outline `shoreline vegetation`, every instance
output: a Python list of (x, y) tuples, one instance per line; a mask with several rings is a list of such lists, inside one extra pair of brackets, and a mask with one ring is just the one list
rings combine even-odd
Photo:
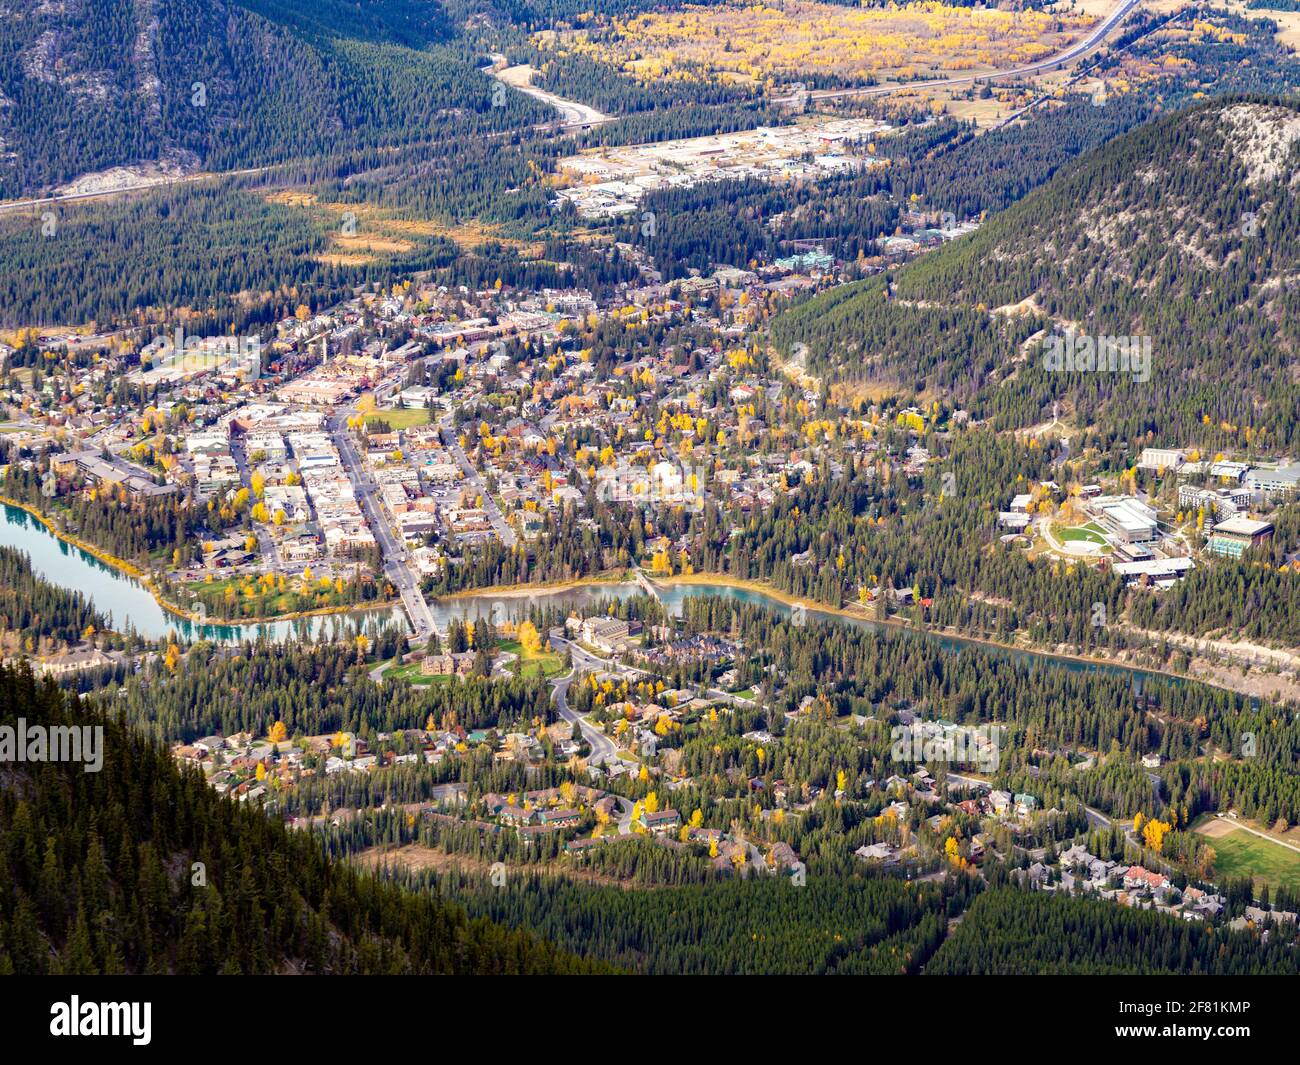
[(634, 582), (633, 571), (628, 569), (601, 572), (592, 576), (555, 581), (480, 587), (460, 590), (439, 595), (428, 596), (433, 600), (441, 602), (475, 598), (499, 597), (504, 598), (522, 598), (537, 594), (552, 595), (595, 585), (615, 586)]
[[(801, 606), (820, 613), (918, 634), (951, 639), (962, 643), (1096, 667), (1106, 667), (1204, 684), (1240, 694), (1253, 695), (1258, 693), (1245, 683), (1227, 684), (1223, 675), (1207, 669), (1177, 673), (1163, 667), (1139, 665), (1109, 657), (1052, 650), (1025, 643), (1010, 643), (944, 628), (918, 626), (905, 618), (874, 618), (860, 603), (836, 606), (795, 596), (765, 581), (736, 578), (723, 573), (703, 572), (655, 578), (640, 571), (650, 586), (667, 588), (680, 585), (726, 588), (764, 596), (787, 607)], [(140, 583), (166, 612), (193, 625), (235, 628), (280, 623), (341, 614), (392, 609), (401, 602), (397, 599), (378, 600), (366, 605), (341, 605), (251, 619), (225, 619), (199, 616), (166, 598), (146, 572), (135, 565), (58, 528), (51, 518), (33, 506), (0, 494), (0, 503), (21, 510), (39, 522), (51, 535)], [(464, 589), (430, 599), (449, 602), (480, 598), (524, 598), (534, 595), (554, 595), (589, 587), (612, 587), (635, 582), (636, 569), (622, 569), (570, 580)]]
[(136, 565), (57, 527), (50, 517), (30, 504), (0, 494), (0, 504), (22, 511), (37, 521), (56, 539), (78, 549), (108, 567), (138, 582), (154, 599), (165, 612), (194, 625), (233, 628), (290, 622), (314, 617), (355, 612), (367, 612), (396, 607), (398, 599), (377, 600), (366, 605), (350, 604), (244, 619), (226, 619), (210, 616), (202, 616), (179, 605), (165, 596), (150, 576)]
[(1256, 694), (1247, 687), (1226, 684), (1219, 675), (1194, 672), (1178, 673), (1162, 667), (1140, 665), (1110, 657), (1051, 650), (1027, 643), (1009, 643), (987, 637), (975, 636), (952, 629), (917, 625), (906, 619), (895, 617), (877, 618), (869, 614), (866, 607), (856, 604), (836, 606), (797, 597), (766, 582), (737, 578), (715, 573), (694, 573), (666, 578), (647, 578), (651, 584), (661, 587), (680, 585), (702, 585), (731, 588), (761, 595), (790, 607), (802, 606), (809, 610), (917, 634), (950, 639), (966, 644), (1096, 667), (1104, 667), (1204, 684), (1240, 694)]

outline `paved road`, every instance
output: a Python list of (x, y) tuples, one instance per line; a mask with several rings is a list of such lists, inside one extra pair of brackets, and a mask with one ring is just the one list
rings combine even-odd
[(590, 744), (592, 752), (587, 760), (589, 764), (599, 765), (609, 761), (617, 760), (617, 748), (611, 739), (595, 725), (587, 722), (584, 717), (570, 706), (567, 699), (567, 692), (572, 682), (584, 674), (576, 668), (568, 674), (553, 681), (553, 695), (560, 718), (572, 725), (578, 726), (584, 739)]
[(483, 507), (494, 530), (506, 547), (514, 548), (518, 541), (517, 535), (505, 519), (498, 506), (489, 493), (478, 472), (470, 462), (451, 424), (451, 415), (447, 414), (438, 424), (445, 445), (451, 450), (467, 481), (483, 501)]
[(564, 127), (588, 127), (615, 121), (614, 117), (606, 115), (587, 105), (563, 98), (532, 85), (531, 81), (535, 71), (529, 66), (524, 65), (492, 71), (492, 76), (511, 88), (530, 96), (556, 109), (560, 116), (560, 124)]
[[(557, 712), (561, 719), (577, 727), (591, 747), (591, 753), (587, 759), (588, 765), (601, 765), (618, 759), (617, 748), (610, 738), (598, 727), (589, 723), (568, 704), (567, 692), (572, 682), (583, 674), (576, 666), (571, 672), (552, 681)], [(630, 799), (620, 795), (615, 795), (619, 808), (618, 830), (621, 835), (630, 835), (634, 805)], [(552, 636), (552, 646), (567, 645), (567, 641), (558, 641)]]
[(556, 634), (557, 630), (553, 630), (550, 640), (552, 647), (562, 652), (566, 649), (570, 650), (573, 663), (588, 672), (602, 671), (623, 671), (634, 676), (647, 677), (653, 675), (646, 671), (620, 663), (612, 659), (602, 658), (585, 650), (578, 644)]
[[(1084, 805), (1084, 811), (1091, 826), (1101, 829), (1110, 829), (1113, 825), (1112, 820), (1100, 811)], [(946, 774), (948, 780), (989, 788), (991, 785), (988, 781), (973, 777), (966, 776), (950, 771)]]
[[(1116, 7), (1087, 36), (1051, 58), (1027, 65), (988, 73), (933, 80), (845, 89), (812, 91), (802, 95), (812, 101), (862, 96), (882, 96), (906, 91), (989, 82), (1010, 77), (1020, 77), (1058, 69), (1086, 55), (1100, 45), (1104, 40), (1142, 0), (1120, 0)], [(792, 95), (772, 101), (779, 104), (794, 104), (798, 98)]]
[(164, 188), (176, 185), (214, 179), (256, 175), (267, 171), (268, 167), (261, 167), (214, 173), (202, 172), (106, 189), (76, 193), (69, 193), (0, 203), (0, 214), (39, 206), (110, 197), (132, 192)]
[(409, 567), (404, 543), (394, 533), (378, 500), (378, 488), (364, 466), (346, 424), (348, 418), (356, 413), (355, 407), (337, 411), (329, 420), (328, 425), (362, 511), (374, 534), (381, 551), (384, 573), (397, 589), (412, 625), (414, 640), (423, 641), (436, 629), (433, 616), (420, 588), (418, 579)]
[[(253, 530), (257, 539), (262, 558), (268, 560), (271, 572), (286, 572), (278, 553), (278, 548), (265, 523), (253, 521)], [(254, 498), (251, 481), (251, 468), (245, 442), (242, 437), (231, 437), (231, 454), (239, 473), (242, 485), (248, 489), (252, 505), (259, 501)]]

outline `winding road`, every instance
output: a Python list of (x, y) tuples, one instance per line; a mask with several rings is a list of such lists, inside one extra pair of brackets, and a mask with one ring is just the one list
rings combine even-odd
[[(557, 650), (570, 649), (574, 656), (574, 667), (570, 672), (553, 680), (553, 695), (559, 717), (579, 729), (582, 736), (591, 745), (591, 753), (586, 760), (589, 765), (597, 766), (618, 760), (617, 748), (611, 739), (598, 727), (589, 723), (568, 703), (567, 692), (572, 682), (591, 668), (591, 664), (600, 662), (557, 634), (557, 630), (552, 630), (549, 641), (552, 647)], [(613, 794), (619, 806), (619, 816), (618, 827), (620, 835), (630, 835), (634, 803), (624, 796)]]
[(920, 89), (939, 88), (995, 81), (1002, 78), (1019, 77), (1047, 72), (1063, 67), (1095, 50), (1142, 0), (1120, 0), (1117, 6), (1085, 37), (1054, 56), (1035, 63), (998, 71), (940, 79), (832, 90), (818, 90), (775, 99), (774, 103), (792, 105), (803, 100), (815, 101), (842, 98), (880, 96)]

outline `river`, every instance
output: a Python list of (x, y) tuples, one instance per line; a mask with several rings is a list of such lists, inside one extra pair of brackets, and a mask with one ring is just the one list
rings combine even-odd
[(51, 533), (42, 523), (20, 508), (4, 505), (0, 527), (0, 544), (15, 547), (30, 555), (34, 572), (49, 582), (84, 594), (117, 632), (132, 629), (147, 639), (160, 639), (173, 634), (182, 640), (204, 639), (224, 643), (265, 637), (279, 641), (301, 634), (316, 634), (347, 622), (401, 614), (397, 607), (332, 615), (323, 615), (287, 621), (240, 624), (199, 624), (166, 611), (147, 588), (138, 581)]
[[(406, 625), (400, 606), (374, 608), (286, 621), (200, 625), (167, 612), (141, 583), (80, 549), (60, 539), (25, 511), (5, 504), (0, 525), (0, 543), (16, 547), (30, 554), (34, 570), (47, 581), (83, 592), (117, 630), (132, 629), (148, 639), (159, 639), (173, 634), (183, 640), (204, 639), (219, 642), (234, 642), (262, 637), (274, 640), (328, 633), (365, 620), (388, 619)], [(496, 622), (518, 619), (529, 607), (575, 609), (609, 598), (625, 599), (639, 593), (640, 587), (632, 581), (621, 583), (589, 583), (527, 595), (488, 592), (428, 601), (435, 624), (444, 632), (450, 620), (489, 617)], [(953, 653), (975, 646), (1022, 661), (1041, 661), (1079, 672), (1100, 672), (1132, 678), (1136, 688), (1146, 680), (1180, 680), (1153, 671), (1068, 658), (935, 633), (911, 633), (912, 637), (934, 640)], [(789, 616), (792, 607), (759, 591), (720, 584), (669, 584), (660, 586), (660, 598), (672, 614), (680, 614), (686, 598), (693, 596), (713, 596), (764, 606)], [(817, 609), (809, 604), (804, 615), (884, 632), (900, 632), (898, 627)]]

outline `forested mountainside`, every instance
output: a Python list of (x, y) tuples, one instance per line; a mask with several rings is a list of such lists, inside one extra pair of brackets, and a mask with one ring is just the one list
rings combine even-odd
[(103, 725), (102, 771), (86, 772), (81, 762), (7, 762), (0, 776), (0, 972), (25, 974), (170, 973), (364, 973), (499, 974), (592, 972), (595, 967), (526, 934), (468, 917), (456, 906), (402, 891), (326, 859), (316, 838), (291, 831), (259, 809), (220, 797), (196, 772), (180, 770), (163, 745), (66, 697), (52, 684), (39, 685), (27, 670), (0, 669), (0, 725), (14, 727), (20, 717), (28, 726)]
[(453, 36), (453, 30), (440, 0), (233, 0), (237, 6), (303, 34), (326, 38), (349, 37), (418, 47)]
[[(1205, 436), (1204, 424), (1226, 445), (1292, 447), (1296, 441), (1300, 385), (1293, 363), (1298, 339), (1296, 277), (1300, 262), (1300, 212), (1291, 191), (1300, 138), (1300, 111), (1294, 103), (1259, 97), (1240, 97), (1204, 103), (1141, 127), (1064, 167), (1050, 182), (991, 219), (975, 234), (884, 277), (842, 288), (790, 311), (772, 330), (779, 347), (807, 344), (810, 369), (833, 380), (883, 383), (947, 398), (1006, 428), (1038, 422), (1056, 399), (1079, 425), (1099, 424), (1105, 436), (1135, 439), (1151, 430), (1176, 437)], [(1150, 381), (1135, 373), (1047, 372), (1038, 331), (1072, 329), (1090, 336), (1151, 336)]]
[[(774, 878), (636, 891), (584, 885), (552, 878), (531, 878), (505, 890), (494, 889), (482, 878), (457, 877), (444, 880), (441, 888), (466, 899), (471, 908), (495, 914), (498, 920), (540, 930), (649, 973), (894, 975), (1117, 974), (1182, 973), (1216, 975), (1297, 973), (1294, 949), (1283, 943), (1264, 944), (1256, 934), (1215, 929), (1112, 903), (1001, 886), (977, 892), (950, 879), (941, 884), (907, 885), (897, 880), (812, 880), (801, 890)], [(959, 913), (961, 921), (948, 928), (947, 921)], [(755, 926), (764, 929), (761, 935), (744, 934)]]
[(297, 0), (74, 0), (56, 5), (33, 0), (13, 0), (0, 27), (0, 196), (13, 196), (57, 186), (80, 175), (117, 166), (150, 163), (217, 170), (262, 166), (287, 159), (423, 141), (443, 129), (463, 133), (499, 131), (549, 116), (547, 108), (515, 92), (493, 99), (492, 84), (456, 46), (423, 47), (448, 31), (435, 3), (404, 0), (358, 6), (341, 0), (307, 3)]
[(34, 572), (29, 556), (18, 549), (0, 545), (0, 650), (7, 654), (17, 650), (44, 649), (48, 643), (72, 643), (78, 641), (88, 630), (97, 631), (107, 627), (108, 621), (83, 594), (45, 581)]

